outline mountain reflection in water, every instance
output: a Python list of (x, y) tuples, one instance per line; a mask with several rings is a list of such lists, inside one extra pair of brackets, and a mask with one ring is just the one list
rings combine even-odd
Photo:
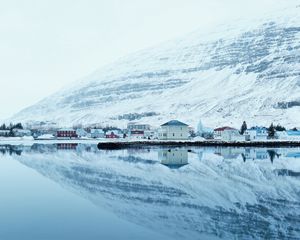
[(104, 207), (122, 219), (137, 224), (174, 239), (195, 239), (202, 235), (225, 239), (231, 238), (252, 239), (297, 239), (300, 235), (300, 148), (280, 148), (276, 149), (256, 148), (199, 148), (195, 147), (185, 148), (153, 148), (131, 149), (108, 151), (98, 150), (96, 146), (80, 144), (40, 145), (36, 144), (32, 146), (0, 146), (0, 152), (11, 155), (14, 159), (56, 182), (73, 192), (89, 200), (99, 207)]

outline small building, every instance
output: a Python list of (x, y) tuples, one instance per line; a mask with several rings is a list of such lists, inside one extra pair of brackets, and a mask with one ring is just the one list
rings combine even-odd
[(91, 129), (91, 134), (90, 132), (91, 138), (105, 138), (105, 131), (104, 133), (103, 129)]
[(57, 130), (56, 135), (57, 138), (64, 139), (78, 138), (78, 136), (76, 132), (76, 130), (72, 129), (59, 129), (61, 130)]
[(149, 139), (153, 139), (157, 138), (157, 132), (154, 130), (146, 130), (148, 131), (144, 131), (144, 138)]
[(235, 129), (225, 129), (221, 135), (222, 135), (221, 138), (222, 141), (232, 142), (236, 142), (245, 141), (245, 136), (244, 136), (239, 133), (239, 130)]
[(227, 141), (244, 141), (245, 139), (245, 137), (239, 133), (240, 132), (236, 129), (231, 127), (225, 126), (226, 127), (222, 127), (214, 129), (213, 134), (214, 139), (218, 140)]
[(134, 122), (130, 122), (127, 124), (127, 128), (129, 132), (132, 131), (145, 131), (150, 130), (150, 125), (148, 124), (142, 124)]
[(88, 133), (85, 129), (81, 128), (77, 128), (79, 129), (76, 129), (76, 133), (78, 137), (82, 138), (83, 137), (87, 137)]
[(0, 130), (0, 137), (8, 137), (10, 133), (10, 130)]
[(234, 130), (236, 129), (226, 126), (225, 127), (221, 127), (214, 129), (213, 134), (213, 138), (217, 140), (222, 140), (222, 135), (225, 130)]
[(133, 138), (144, 138), (145, 136), (145, 132), (142, 130), (131, 130), (129, 133), (130, 137)]
[(13, 133), (15, 137), (23, 137), (28, 136), (28, 137), (32, 135), (32, 134), (31, 130), (25, 129), (16, 129), (16, 128), (12, 130)]
[(277, 139), (291, 141), (300, 141), (300, 131), (289, 130), (287, 131), (277, 131), (275, 134), (275, 136)]
[(267, 140), (268, 137), (268, 133), (267, 128), (263, 127), (253, 127), (251, 128), (246, 130), (244, 134), (246, 142), (247, 141), (263, 141)]
[(170, 121), (165, 123), (161, 125), (161, 127), (158, 131), (158, 138), (161, 140), (187, 140), (189, 137), (189, 130), (188, 125), (177, 120), (172, 120)]
[(298, 131), (289, 130), (287, 132), (286, 130), (287, 137), (288, 135), (288, 140), (299, 141), (300, 141), (300, 131), (296, 130)]
[(35, 139), (40, 140), (51, 140), (55, 139), (55, 136), (51, 134), (44, 134), (40, 135), (36, 137), (35, 138)]
[(109, 130), (105, 133), (105, 137), (111, 139), (121, 138), (123, 137), (123, 133), (119, 130)]

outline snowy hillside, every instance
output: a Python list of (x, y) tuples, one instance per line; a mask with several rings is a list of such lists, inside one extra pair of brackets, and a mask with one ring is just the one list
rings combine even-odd
[(123, 126), (130, 120), (137, 120), (158, 125), (169, 119), (176, 118), (195, 126), (200, 118), (204, 124), (212, 127), (225, 124), (238, 127), (244, 119), (250, 124), (263, 124), (267, 125), (274, 121), (289, 126), (300, 126), (300, 6), (273, 13), (253, 22), (238, 22), (234, 24), (221, 26), (209, 33), (195, 32), (189, 35), (153, 48), (135, 53), (97, 71), (80, 82), (65, 88), (61, 91), (20, 112), (13, 117), (13, 121), (50, 120), (63, 125), (70, 125), (76, 123), (99, 123)]

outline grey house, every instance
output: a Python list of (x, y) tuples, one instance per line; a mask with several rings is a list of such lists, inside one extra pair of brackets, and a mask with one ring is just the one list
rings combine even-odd
[(165, 123), (161, 125), (161, 127), (158, 131), (158, 138), (161, 140), (187, 140), (189, 137), (189, 132), (188, 125), (177, 120), (172, 120), (170, 121)]

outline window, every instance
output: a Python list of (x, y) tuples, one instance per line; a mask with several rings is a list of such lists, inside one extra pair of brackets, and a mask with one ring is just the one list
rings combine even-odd
[(174, 136), (175, 136), (174, 132), (173, 135)]

